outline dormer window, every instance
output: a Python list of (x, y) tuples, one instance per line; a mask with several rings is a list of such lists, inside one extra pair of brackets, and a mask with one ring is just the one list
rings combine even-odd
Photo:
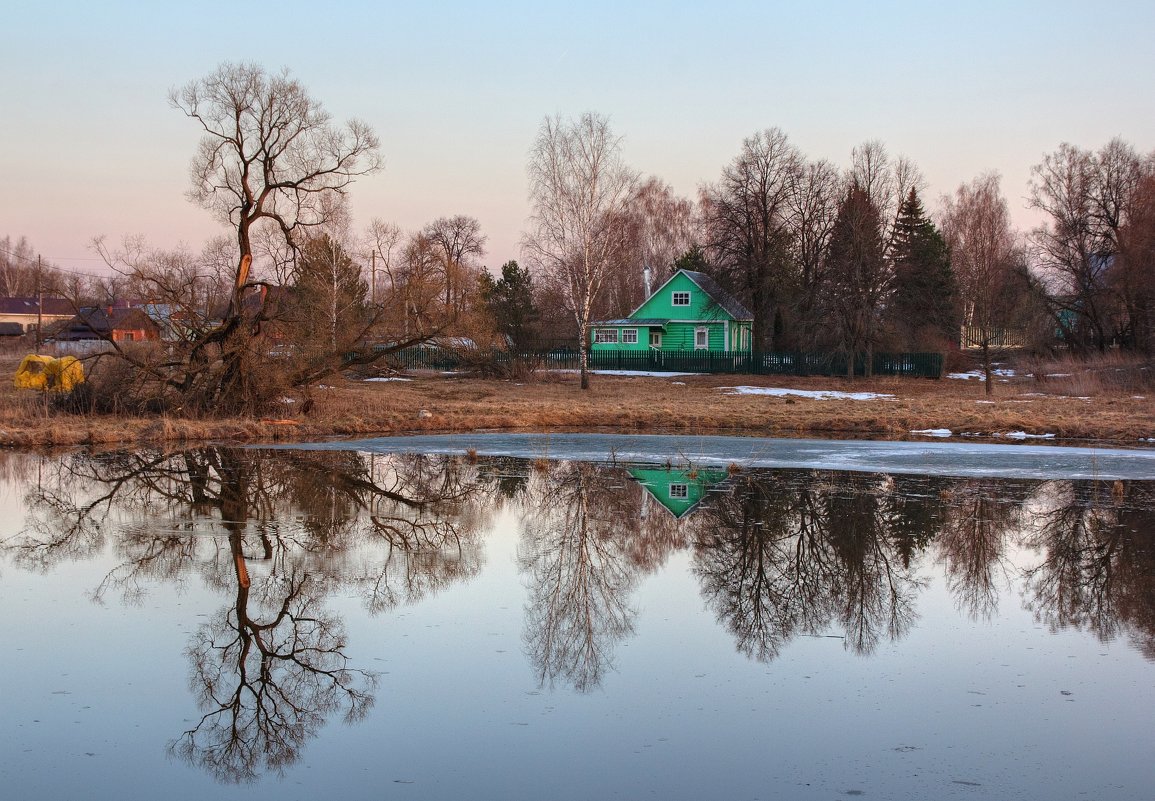
[(672, 306), (683, 306), (687, 307), (690, 306), (690, 299), (691, 293), (688, 291), (676, 291), (672, 293)]

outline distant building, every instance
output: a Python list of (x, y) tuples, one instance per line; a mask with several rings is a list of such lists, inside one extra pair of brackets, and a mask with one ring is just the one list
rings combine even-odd
[[(1, 297), (0, 302), (0, 324), (4, 325), (3, 331), (9, 332), (9, 335), (16, 333), (27, 333), (35, 330), (39, 319), (46, 329), (52, 324), (69, 320), (75, 313), (75, 309), (68, 299), (56, 297), (43, 297), (43, 307), (39, 306), (38, 299), (34, 297)], [(16, 332), (12, 325), (20, 325), (20, 331)]]
[(89, 307), (83, 309), (69, 320), (67, 324), (56, 334), (56, 339), (63, 341), (100, 340), (109, 341), (117, 343), (160, 340), (161, 336), (160, 326), (141, 308), (103, 307)]

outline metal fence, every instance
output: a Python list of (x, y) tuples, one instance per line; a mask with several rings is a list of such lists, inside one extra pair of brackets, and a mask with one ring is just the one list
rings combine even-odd
[[(588, 361), (589, 369), (661, 372), (713, 373), (815, 376), (846, 376), (849, 354), (832, 352), (785, 351), (761, 352), (659, 351), (599, 351), (590, 351)], [(397, 369), (427, 369), (447, 371), (466, 368), (490, 362), (498, 365), (519, 362), (542, 369), (580, 369), (579, 353), (572, 349), (520, 352), (493, 351), (464, 354), (436, 347), (413, 347), (389, 355), (386, 360)], [(941, 378), (944, 359), (942, 353), (875, 353), (872, 358), (872, 375)], [(855, 375), (866, 375), (866, 356), (860, 353), (855, 360)]]

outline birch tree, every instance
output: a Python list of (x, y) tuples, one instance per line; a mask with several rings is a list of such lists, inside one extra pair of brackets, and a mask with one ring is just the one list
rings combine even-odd
[(1023, 258), (1010, 223), (1008, 206), (1002, 194), (998, 174), (989, 173), (959, 187), (954, 197), (944, 197), (943, 225), (963, 307), (963, 321), (970, 338), (977, 338), (984, 372), (986, 394), (993, 393), (992, 361), (1005, 342), (1006, 328), (1022, 294), (1013, 291), (1020, 274), (1015, 268)]
[(612, 133), (607, 117), (587, 112), (576, 120), (548, 117), (543, 121), (532, 149), (528, 169), (532, 210), (530, 229), (522, 241), (526, 259), (560, 287), (569, 311), (573, 314), (578, 330), (582, 390), (589, 389), (588, 367), (589, 331), (593, 306), (614, 263), (628, 243), (627, 206), (638, 180), (636, 173), (623, 162), (619, 138)]

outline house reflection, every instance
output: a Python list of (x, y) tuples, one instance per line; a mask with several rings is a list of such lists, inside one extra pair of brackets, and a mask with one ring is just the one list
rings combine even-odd
[(650, 498), (676, 518), (680, 519), (691, 513), (705, 498), (708, 490), (726, 480), (728, 473), (724, 470), (686, 466), (682, 468), (646, 466), (627, 467), (628, 474), (646, 490), (641, 515), (647, 517), (651, 505)]

